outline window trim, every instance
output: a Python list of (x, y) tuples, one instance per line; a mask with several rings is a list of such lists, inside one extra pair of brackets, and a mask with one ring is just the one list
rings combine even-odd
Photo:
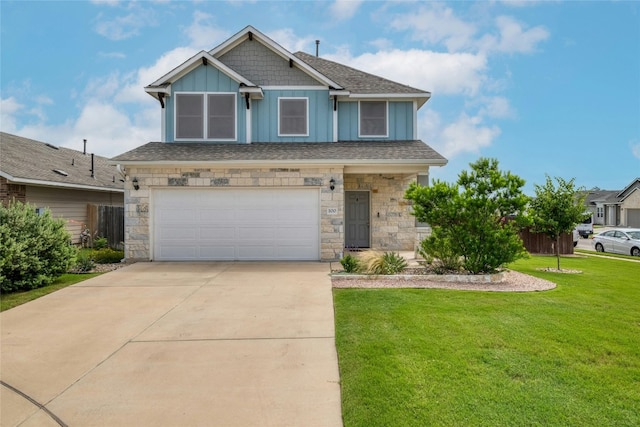
[[(309, 108), (309, 97), (277, 97), (278, 119), (277, 117), (278, 125), (278, 137), (309, 137), (309, 115), (310, 117)], [(305, 113), (306, 123), (306, 133), (302, 134), (283, 134), (281, 130), (281, 100), (305, 100), (306, 115)]]
[[(373, 100), (358, 100), (358, 138), (389, 138), (389, 100)], [(362, 133), (362, 112), (361, 105), (364, 101), (364, 103), (378, 102), (385, 102), (385, 131), (384, 135), (367, 135)]]
[[(173, 113), (174, 119), (173, 128), (174, 141), (237, 141), (238, 135), (238, 121), (237, 92), (214, 92), (192, 91), (174, 91), (175, 100), (173, 104)], [(234, 134), (232, 138), (208, 138), (208, 123), (209, 119), (208, 110), (208, 97), (211, 95), (233, 95), (233, 108)], [(179, 95), (199, 95), (202, 97), (203, 109), (203, 121), (202, 125), (203, 129), (203, 138), (179, 138), (177, 134), (178, 126), (178, 109), (177, 107)]]

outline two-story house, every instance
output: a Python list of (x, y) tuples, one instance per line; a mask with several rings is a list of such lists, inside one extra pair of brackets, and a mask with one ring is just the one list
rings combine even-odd
[(211, 51), (198, 53), (145, 88), (146, 92), (157, 99), (162, 119), (161, 142), (152, 142), (111, 159), (126, 170), (125, 225), (125, 250), (127, 259), (154, 260), (333, 260), (340, 258), (346, 248), (370, 248), (384, 250), (414, 250), (419, 230), (403, 193), (411, 182), (427, 183), (430, 166), (444, 166), (448, 161), (417, 138), (417, 113), (432, 94), (298, 51), (294, 55), (250, 25)]

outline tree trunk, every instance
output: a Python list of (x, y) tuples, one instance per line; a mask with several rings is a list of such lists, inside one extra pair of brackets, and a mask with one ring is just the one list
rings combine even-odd
[(557, 264), (557, 269), (559, 272), (560, 268), (560, 237), (562, 237), (558, 234), (556, 237), (556, 246)]

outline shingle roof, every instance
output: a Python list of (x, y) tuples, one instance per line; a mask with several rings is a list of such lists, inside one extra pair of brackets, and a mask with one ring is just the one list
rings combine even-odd
[(273, 163), (280, 162), (319, 163), (324, 161), (333, 164), (353, 165), (365, 163), (374, 164), (420, 164), (443, 165), (447, 162), (445, 158), (421, 141), (360, 141), (356, 142), (306, 143), (263, 143), (241, 144), (183, 143), (172, 143), (152, 142), (112, 158), (114, 162), (238, 162)]
[(427, 96), (431, 93), (405, 85), (374, 75), (328, 60), (313, 56), (303, 52), (296, 52), (294, 55), (322, 74), (339, 84), (346, 90), (356, 94), (387, 94), (391, 93), (400, 94), (421, 94)]
[[(11, 181), (25, 183), (37, 183), (56, 186), (74, 187), (83, 188), (92, 187), (97, 190), (110, 191), (122, 191), (124, 186), (115, 167), (109, 163), (109, 159), (94, 155), (94, 178), (91, 177), (91, 154), (85, 155), (79, 151), (61, 147), (6, 133), (0, 131), (0, 174)], [(53, 171), (60, 170), (63, 174)]]

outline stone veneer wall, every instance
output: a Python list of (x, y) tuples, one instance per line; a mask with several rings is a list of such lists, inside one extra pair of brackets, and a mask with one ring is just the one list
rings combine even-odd
[[(125, 184), (125, 258), (132, 260), (149, 260), (151, 256), (151, 248), (150, 237), (152, 232), (150, 220), (151, 213), (149, 197), (152, 189), (181, 187), (204, 188), (230, 187), (251, 188), (315, 187), (320, 189), (321, 246), (320, 250), (321, 260), (330, 261), (338, 259), (342, 256), (344, 240), (344, 211), (343, 172), (342, 168), (291, 168), (227, 169), (170, 167), (154, 168), (148, 167), (127, 167), (128, 180)], [(134, 190), (131, 181), (135, 176), (138, 180), (139, 190)], [(332, 177), (336, 182), (333, 192), (329, 187), (329, 182)], [(337, 213), (332, 215), (328, 214), (328, 208), (337, 208)]]
[(417, 233), (415, 225), (415, 218), (411, 213), (411, 203), (404, 198), (405, 191), (412, 182), (416, 182), (416, 175), (374, 174), (344, 174), (344, 191), (355, 190), (363, 190), (370, 191), (371, 217), (371, 248), (377, 250), (414, 251), (416, 246)]

